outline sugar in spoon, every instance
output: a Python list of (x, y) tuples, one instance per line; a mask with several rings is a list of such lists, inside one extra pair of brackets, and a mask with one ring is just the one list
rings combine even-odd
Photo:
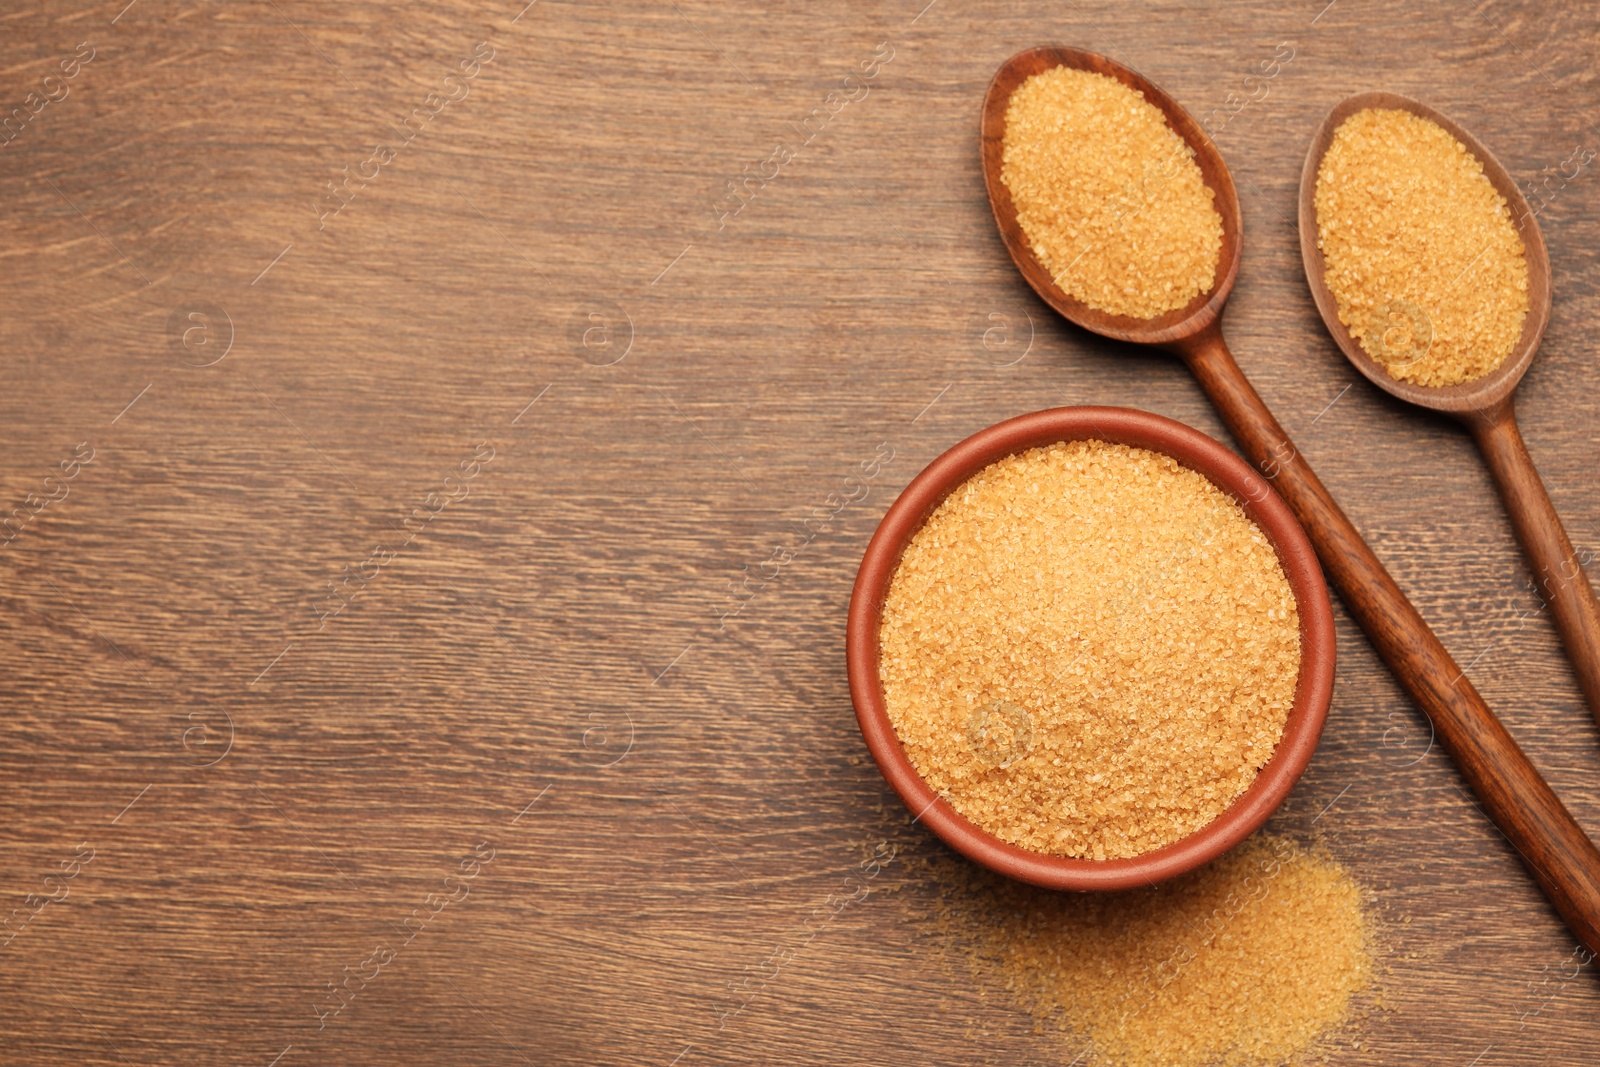
[[(1199, 382), (1245, 454), (1267, 475), (1302, 523), (1343, 602), (1397, 678), (1423, 710), (1487, 814), (1509, 840), (1566, 924), (1587, 947), (1600, 953), (1600, 854), (1460, 669), (1308, 465), (1231, 356), (1220, 329), (1220, 315), (1238, 273), (1242, 247), (1242, 217), (1235, 187), (1219, 151), (1183, 107), (1141, 74), (1097, 54), (1064, 47), (1040, 47), (1011, 56), (997, 71), (984, 100), (981, 127), (982, 164), (989, 197), (1002, 239), (1022, 275), (1043, 300), (1067, 320), (1103, 336), (1176, 353)], [(1013, 92), (1031, 76), (1062, 65), (1111, 77), (1135, 89), (1163, 113), (1172, 129), (1190, 146), (1222, 220), (1221, 251), (1213, 285), (1185, 306), (1145, 320), (1098, 311), (1064, 292), (1032, 251), (1001, 173), (1007, 106)]]
[[(1355, 369), (1380, 389), (1404, 401), (1455, 417), (1470, 430), (1491, 472), (1542, 595), (1547, 602), (1592, 714), (1600, 721), (1600, 605), (1522, 439), (1514, 414), (1513, 392), (1532, 361), (1547, 324), (1551, 303), (1551, 274), (1547, 251), (1536, 219), (1511, 176), (1482, 144), (1450, 119), (1412, 99), (1388, 92), (1369, 92), (1350, 97), (1332, 109), (1311, 143), (1302, 172), (1299, 202), (1300, 243), (1306, 275), (1317, 306), (1333, 338)], [(1339, 318), (1337, 301), (1325, 278), (1325, 257), (1319, 247), (1315, 197), (1319, 168), (1337, 130), (1349, 117), (1367, 109), (1405, 110), (1441, 127), (1477, 157), (1485, 175), (1518, 221), (1528, 270), (1528, 306), (1518, 341), (1500, 366), (1482, 377), (1456, 385), (1431, 387), (1392, 376), (1386, 363), (1416, 358), (1427, 322), (1400, 323), (1393, 345), (1376, 344), (1385, 362), (1373, 358)], [(1426, 319), (1423, 309), (1406, 309)]]

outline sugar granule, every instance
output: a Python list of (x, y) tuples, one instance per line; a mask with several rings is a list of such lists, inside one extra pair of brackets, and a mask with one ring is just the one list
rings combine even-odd
[(1100, 311), (1146, 319), (1183, 306), (1213, 287), (1221, 249), (1222, 221), (1191, 149), (1169, 126), (1163, 113), (1137, 91), (1108, 76), (1061, 66), (1035, 75), (1016, 88), (1007, 105), (1001, 175), (1015, 205), (1018, 221), (1034, 252), (1064, 292)]
[(1153, 451), (1093, 440), (1064, 443), (1011, 455), (979, 472), (947, 497), (912, 538), (890, 583), (880, 627), (880, 671), (890, 721), (915, 768), (955, 809), (1001, 839), (1034, 851), (1101, 860), (1134, 856), (1170, 844), (1210, 823), (1247, 788), (1276, 749), (1293, 703), (1300, 663), (1299, 619), (1292, 591), (1271, 543), (1235, 502), (1199, 473)]
[(1087, 1039), (1089, 1067), (1269, 1067), (1306, 1061), (1328, 1050), (1328, 1039), (1350, 1025), (1360, 994), (1373, 983), (1375, 939), (1362, 888), (1325, 848), (1304, 846), (1287, 837), (1259, 834), (1206, 867), (1151, 888), (1118, 893), (1064, 894), (1030, 888), (965, 865), (940, 880), (944, 893), (940, 914), (946, 933), (976, 949), (974, 970), (999, 975), (1037, 1019), (1067, 1031), (1075, 1053)]
[(1352, 115), (1338, 127), (1320, 164), (1314, 198), (1325, 281), (1336, 300), (1339, 319), (1367, 353), (1394, 378), (1429, 387), (1449, 386), (1482, 377), (1501, 365), (1518, 342), (1528, 307), (1528, 272), (1525, 249), (1506, 202), (1484, 174), (1482, 163), (1448, 132), (1427, 119), (1402, 110), (1366, 109)]

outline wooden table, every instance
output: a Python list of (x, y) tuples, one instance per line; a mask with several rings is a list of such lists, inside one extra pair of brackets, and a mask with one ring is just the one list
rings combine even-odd
[[(0, 917), (16, 908), (0, 963), (0, 1047), (8, 1064), (1065, 1063), (1075, 1054), (926, 922), (941, 854), (867, 761), (846, 693), (841, 641), (847, 597), (862, 548), (895, 492), (946, 446), (1002, 417), (1058, 403), (1130, 404), (1224, 433), (1181, 368), (1067, 328), (1026, 290), (997, 241), (977, 166), (977, 106), (993, 68), (1028, 44), (1070, 42), (1134, 64), (1214, 123), (1245, 203), (1247, 251), (1227, 324), (1238, 357), (1321, 475), (1581, 821), (1600, 832), (1600, 743), (1470, 440), (1451, 424), (1396, 405), (1356, 379), (1325, 334), (1304, 285), (1292, 216), (1302, 153), (1326, 109), (1356, 90), (1387, 88), (1424, 99), (1473, 129), (1523, 181), (1542, 183), (1557, 299), (1546, 342), (1521, 391), (1524, 430), (1579, 550), (1600, 551), (1600, 379), (1591, 324), (1600, 313), (1600, 169), (1545, 183), (1578, 148), (1600, 149), (1596, 16), (1580, 3), (1155, 5), (908, 2), (730, 9), (704, 3), (189, 4), (73, 1), (0, 14), (0, 106), (18, 109), (0, 147), (0, 457), (12, 539), (1, 551)], [(1324, 840), (1375, 894), (1388, 1002), (1336, 1064), (1588, 1064), (1600, 1032), (1600, 987), (1359, 632), (1341, 615), (1339, 689), (1319, 755), (1274, 826)], [(868, 894), (807, 941), (801, 925), (883, 841), (896, 851)], [(782, 945), (795, 954), (738, 1015), (735, 989)], [(1242, 110), (1243, 78), (1286, 47), (1293, 57)]]

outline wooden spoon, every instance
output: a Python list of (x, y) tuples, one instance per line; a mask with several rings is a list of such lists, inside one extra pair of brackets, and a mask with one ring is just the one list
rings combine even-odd
[[(1221, 155), (1198, 125), (1171, 97), (1140, 75), (1104, 57), (1070, 48), (1044, 47), (1013, 55), (996, 73), (984, 101), (981, 131), (984, 176), (1001, 237), (1023, 276), (1043, 300), (1069, 321), (1100, 335), (1175, 352), (1196, 377), (1246, 455), (1267, 475), (1302, 523), (1339, 595), (1397, 678), (1423, 710), (1490, 818), (1508, 839), (1569, 927), (1588, 948), (1600, 953), (1600, 854), (1423, 620), (1302, 457), (1231, 356), (1220, 330), (1220, 314), (1239, 270), (1243, 221), (1235, 188)], [(1137, 90), (1164, 113), (1170, 125), (1191, 147), (1223, 221), (1223, 242), (1214, 286), (1182, 308), (1145, 321), (1094, 310), (1062, 291), (1035, 256), (1018, 223), (1013, 202), (1001, 176), (1006, 110), (1012, 92), (1030, 76), (1062, 65), (1109, 76)]]
[[(1385, 92), (1369, 92), (1350, 97), (1332, 109), (1314, 138), (1302, 171), (1299, 204), (1300, 243), (1305, 269), (1314, 299), (1331, 335), (1354, 367), (1378, 388), (1405, 401), (1456, 417), (1471, 431), (1489, 467), (1541, 592), (1548, 603), (1592, 714), (1600, 721), (1600, 605), (1520, 435), (1515, 419), (1512, 393), (1530, 364), (1545, 330), (1551, 306), (1551, 275), (1546, 247), (1533, 213), (1510, 175), (1480, 142), (1448, 118), (1407, 97)], [(1318, 247), (1314, 189), (1322, 159), (1338, 127), (1353, 114), (1368, 108), (1405, 110), (1437, 124), (1469, 149), (1483, 166), (1483, 172), (1508, 205), (1522, 232), (1529, 274), (1528, 309), (1517, 344), (1501, 366), (1482, 378), (1448, 387), (1422, 386), (1393, 377), (1382, 363), (1372, 358), (1339, 319), (1336, 299), (1324, 280), (1325, 259)]]

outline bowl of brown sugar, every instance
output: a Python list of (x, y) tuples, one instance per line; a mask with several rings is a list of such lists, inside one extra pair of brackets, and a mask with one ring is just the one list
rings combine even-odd
[(1313, 549), (1294, 516), (1261, 475), (1221, 443), (1172, 419), (1124, 408), (1074, 406), (1019, 416), (981, 431), (947, 451), (915, 478), (889, 509), (865, 552), (848, 611), (847, 662), (852, 697), (865, 741), (884, 775), (915, 816), (952, 847), (984, 866), (1033, 884), (1060, 889), (1113, 889), (1150, 884), (1198, 867), (1232, 848), (1265, 822), (1299, 778), (1317, 745), (1332, 695), (1335, 641), (1329, 593)]

